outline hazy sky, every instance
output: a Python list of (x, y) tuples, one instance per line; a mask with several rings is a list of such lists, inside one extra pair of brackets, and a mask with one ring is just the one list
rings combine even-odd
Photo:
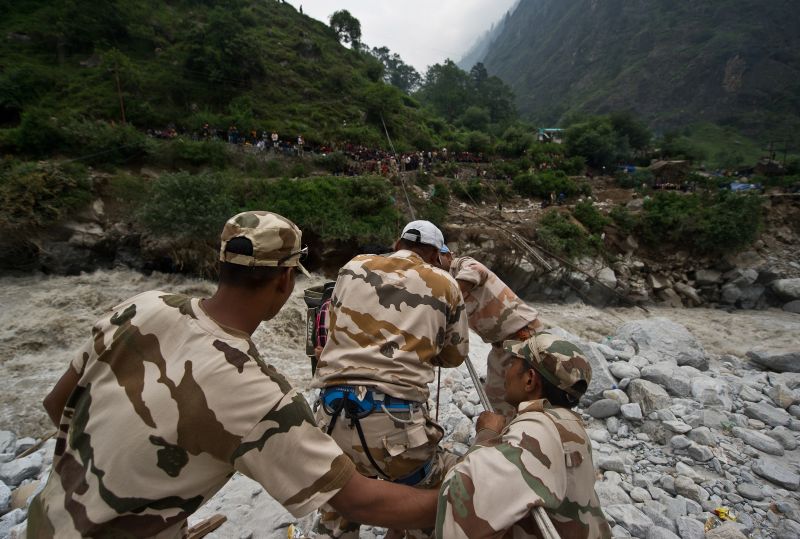
[(428, 65), (441, 62), (447, 58), (459, 61), (479, 36), (489, 29), (492, 23), (500, 19), (517, 0), (287, 0), (296, 7), (302, 6), (305, 14), (327, 23), (331, 13), (344, 8), (360, 21), (362, 30), (362, 41), (371, 47), (386, 46), (423, 74)]

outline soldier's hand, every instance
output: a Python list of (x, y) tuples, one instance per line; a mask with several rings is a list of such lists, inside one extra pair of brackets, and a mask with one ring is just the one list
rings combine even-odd
[(476, 425), (476, 432), (484, 429), (488, 429), (498, 433), (501, 433), (506, 423), (505, 417), (501, 414), (491, 413), (493, 412), (484, 411), (479, 415)]

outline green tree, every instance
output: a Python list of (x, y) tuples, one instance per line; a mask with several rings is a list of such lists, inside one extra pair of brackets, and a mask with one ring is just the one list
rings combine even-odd
[(618, 137), (610, 120), (605, 117), (595, 117), (585, 122), (573, 125), (566, 130), (565, 141), (566, 149), (568, 156), (583, 156), (589, 165), (597, 168), (613, 166), (619, 157)]
[(383, 81), (398, 88), (405, 93), (409, 94), (417, 89), (421, 81), (421, 77), (414, 67), (405, 63), (397, 53), (392, 53), (386, 46), (372, 49), (370, 53), (382, 63), (384, 67), (383, 76)]
[(483, 63), (478, 63), (470, 70), (470, 77), (475, 96), (473, 101), (488, 111), (490, 115), (490, 121), (494, 123), (504, 122), (513, 119), (516, 115), (516, 109), (514, 103), (515, 96), (512, 90), (498, 77), (489, 75)]
[(485, 130), (491, 119), (490, 115), (488, 110), (484, 108), (475, 106), (470, 106), (459, 119), (459, 122), (466, 128), (474, 130)]
[(652, 137), (652, 133), (645, 123), (630, 112), (618, 112), (610, 114), (609, 118), (614, 129), (618, 136), (626, 138), (629, 145), (633, 150), (642, 151), (649, 147)]
[(473, 92), (469, 75), (458, 67), (452, 60), (448, 59), (442, 64), (436, 64), (429, 67), (426, 73), (423, 84), (418, 94), (422, 102), (432, 107), (435, 112), (451, 122), (463, 114), (472, 103)]
[(338, 39), (344, 43), (350, 43), (353, 49), (359, 50), (361, 39), (361, 23), (347, 10), (338, 10), (331, 15), (329, 19), (331, 27), (337, 35)]

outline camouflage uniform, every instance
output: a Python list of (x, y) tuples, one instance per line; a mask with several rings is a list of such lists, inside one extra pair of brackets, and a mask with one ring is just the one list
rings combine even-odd
[[(413, 402), (405, 411), (376, 411), (360, 420), (370, 453), (386, 475), (393, 480), (402, 479), (430, 464), (425, 479), (415, 486), (432, 487), (439, 484), (446, 468), (453, 460), (437, 448), (444, 431), (429, 418), (426, 405), (429, 394), (428, 385), (434, 378), (434, 366), (455, 367), (461, 364), (468, 351), (468, 328), (462, 298), (456, 283), (447, 273), (426, 263), (414, 252), (402, 250), (386, 256), (364, 255), (355, 258), (342, 268), (335, 286), (331, 306), (328, 340), (320, 358), (314, 383), (315, 387), (350, 386), (355, 388), (362, 400), (368, 390)], [(354, 424), (340, 414), (331, 434), (346, 454), (352, 458), (360, 474), (367, 476), (381, 475), (368, 460)], [(358, 537), (358, 525), (346, 522), (327, 507), (316, 530), (320, 536), (341, 537)], [(332, 417), (321, 408), (316, 412), (320, 427), (327, 429)]]
[[(235, 470), (255, 479), (296, 517), (312, 512), (336, 494), (350, 479), (355, 467), (329, 436), (318, 430), (307, 403), (274, 368), (263, 362), (248, 334), (219, 325), (204, 312), (199, 299), (151, 290), (121, 303), (94, 325), (92, 335), (71, 364), (80, 378), (66, 405), (61, 418), (52, 470), (43, 491), (33, 501), (29, 510), (28, 537), (182, 537), (188, 517), (225, 484)], [(290, 223), (272, 214), (249, 212), (237, 222), (229, 222), (226, 231), (253, 238), (254, 256), (242, 261), (248, 265), (296, 265), (285, 258), (299, 248), (300, 232), (285, 232)], [(263, 231), (249, 229), (248, 225), (258, 228), (271, 223), (281, 236), (265, 240)]]
[(496, 411), (510, 418), (517, 412), (503, 400), (505, 371), (513, 356), (503, 350), (502, 343), (507, 339), (525, 340), (541, 327), (537, 311), (524, 302), (501, 280), (483, 264), (470, 257), (453, 258), (450, 273), (455, 279), (472, 284), (473, 288), (464, 297), (470, 326), (485, 342), (493, 344), (487, 359), (487, 375), (485, 389), (490, 402)]
[[(499, 435), (482, 441), (475, 445), (460, 463), (450, 470), (440, 490), (436, 528), (437, 536), (445, 539), (491, 537), (536, 538), (541, 536), (532, 514), (532, 507), (543, 506), (560, 536), (565, 539), (582, 539), (611, 538), (611, 532), (594, 489), (595, 471), (591, 456), (590, 441), (579, 417), (566, 408), (550, 406), (546, 399), (520, 403), (516, 416)], [(572, 387), (575, 382), (591, 380), (591, 368), (575, 346), (543, 332), (525, 342), (507, 342), (505, 348), (511, 354), (522, 357), (537, 371), (557, 387), (577, 397)]]

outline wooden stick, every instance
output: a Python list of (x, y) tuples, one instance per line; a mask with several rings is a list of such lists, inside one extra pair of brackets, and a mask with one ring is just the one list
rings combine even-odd
[(200, 539), (219, 528), (223, 523), (227, 521), (227, 517), (221, 514), (215, 514), (207, 519), (189, 528), (187, 537), (190, 539)]
[(53, 432), (35, 444), (15, 457), (14, 461), (15, 460), (25, 457), (33, 453), (42, 447), (45, 442), (56, 435), (58, 431)]

